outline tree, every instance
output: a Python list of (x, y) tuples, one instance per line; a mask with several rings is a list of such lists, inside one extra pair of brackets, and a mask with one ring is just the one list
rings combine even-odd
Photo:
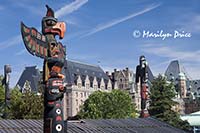
[(0, 76), (0, 105), (4, 102), (5, 96), (5, 90), (2, 85), (3, 76)]
[(179, 114), (173, 110), (171, 108), (177, 104), (174, 100), (173, 102), (173, 98), (175, 98), (175, 89), (173, 84), (171, 83), (167, 83), (166, 79), (160, 75), (157, 78), (152, 82), (150, 99), (151, 99), (149, 110), (150, 115), (155, 117), (170, 124), (170, 125), (186, 130), (190, 127), (188, 122), (186, 121), (182, 121)]
[[(26, 89), (25, 93), (21, 93), (19, 90), (19, 88), (15, 87), (14, 89), (10, 89), (10, 103), (9, 108), (6, 108), (5, 105), (5, 89), (2, 85), (3, 76), (0, 75), (0, 118), (4, 116), (5, 112), (6, 112), (7, 116), (8, 114), (7, 118), (14, 119), (42, 119), (43, 117), (43, 112), (44, 108), (43, 103), (43, 95), (39, 95), (33, 92), (31, 92), (30, 85), (27, 83), (30, 83), (26, 81), (25, 87), (29, 88), (30, 89)], [(39, 93), (42, 94), (43, 86), (40, 82), (37, 89), (41, 92)]]
[(107, 92), (97, 91), (90, 95), (81, 108), (80, 112), (78, 114), (81, 118), (96, 119), (102, 119), (100, 118), (106, 119), (117, 118), (115, 119), (122, 118), (127, 118), (134, 117), (136, 111), (131, 99), (131, 98), (128, 93), (125, 92), (120, 90), (114, 90), (111, 92)]
[(42, 119), (43, 115), (43, 108), (44, 110), (43, 103), (43, 96), (41, 95), (37, 95), (34, 93), (30, 91), (26, 91), (25, 93), (21, 93), (18, 88), (14, 88), (11, 92), (11, 97), (9, 113), (9, 117), (12, 119)]

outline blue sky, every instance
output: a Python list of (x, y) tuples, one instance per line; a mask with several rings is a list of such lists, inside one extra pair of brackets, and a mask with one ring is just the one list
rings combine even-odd
[[(42, 17), (46, 14), (46, 10), (45, 5), (47, 4), (54, 9), (56, 16), (61, 21), (65, 21), (67, 24), (67, 31), (64, 39), (60, 41), (67, 47), (67, 58), (96, 65), (100, 65), (104, 70), (112, 70), (115, 68), (120, 69), (128, 67), (134, 71), (140, 55), (145, 55), (154, 74), (164, 73), (170, 61), (176, 59), (180, 60), (189, 74), (194, 79), (200, 79), (200, 72), (199, 68), (200, 64), (200, 44), (200, 0), (183, 0), (179, 1), (169, 0), (101, 0), (62, 0), (56, 1), (52, 0), (40, 1), (36, 1), (22, 0), (18, 1), (14, 0), (7, 0), (0, 3), (0, 31), (1, 35), (0, 40), (0, 61), (1, 59), (0, 73), (3, 74), (3, 64), (9, 64), (12, 66), (11, 83), (12, 87), (16, 83), (25, 66), (37, 65), (41, 70), (42, 66), (42, 59), (34, 57), (27, 52), (22, 41), (20, 30), (20, 22), (23, 21), (27, 26), (36, 28), (40, 31)], [(162, 31), (173, 35), (174, 31), (182, 32), (191, 34), (191, 37), (174, 38), (170, 37), (165, 39), (152, 37), (146, 38), (141, 37), (136, 38), (132, 35), (134, 31), (140, 31), (141, 35), (144, 31), (148, 31), (154, 33)]]

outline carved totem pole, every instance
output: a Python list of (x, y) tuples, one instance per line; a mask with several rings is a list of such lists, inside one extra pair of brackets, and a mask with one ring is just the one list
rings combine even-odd
[(55, 36), (58, 34), (61, 40), (64, 36), (64, 32), (65, 34), (66, 27), (64, 22), (58, 22), (56, 18), (54, 16), (54, 12), (50, 7), (46, 5), (47, 9), (47, 12), (45, 17), (43, 17), (42, 22), (42, 34), (38, 32), (35, 28), (30, 28), (21, 23), (21, 30), (22, 36), (26, 49), (33, 55), (35, 55), (44, 59), (43, 74), (43, 83), (45, 84), (44, 91), (44, 132), (47, 133), (55, 133), (59, 132), (60, 133), (64, 132), (64, 124), (63, 115), (62, 102), (63, 94), (65, 90), (64, 83), (64, 76), (62, 73), (62, 68), (64, 64), (66, 53), (65, 47), (59, 42), (56, 41)]
[(4, 77), (2, 82), (2, 86), (3, 84), (5, 87), (5, 110), (6, 110), (4, 114), (3, 115), (4, 118), (7, 118), (7, 114), (8, 116), (6, 108), (9, 108), (10, 104), (10, 93), (9, 84), (10, 80), (11, 66), (9, 65), (4, 65)]
[(148, 66), (147, 62), (145, 58), (145, 56), (140, 56), (140, 62), (139, 60), (140, 64), (136, 67), (136, 84), (140, 83), (138, 84), (140, 85), (141, 105), (141, 111), (140, 116), (141, 118), (145, 118), (149, 116), (148, 110), (147, 107), (147, 102), (149, 98), (148, 97), (148, 91), (149, 93), (148, 86), (148, 72), (147, 70)]

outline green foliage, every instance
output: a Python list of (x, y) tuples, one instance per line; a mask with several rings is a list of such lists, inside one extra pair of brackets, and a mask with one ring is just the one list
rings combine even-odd
[(160, 75), (153, 81), (151, 88), (151, 93), (150, 98), (151, 100), (149, 110), (150, 115), (155, 117), (170, 124), (171, 125), (182, 129), (187, 130), (190, 128), (189, 123), (180, 119), (180, 115), (176, 112), (172, 110), (172, 107), (177, 104), (177, 103), (173, 101), (173, 98), (175, 98), (175, 89), (173, 84), (169, 83), (167, 83), (166, 79)]
[(28, 92), (22, 94), (17, 88), (16, 88), (11, 91), (11, 99), (10, 104), (9, 117), (12, 119), (42, 119), (43, 115), (43, 96), (37, 95), (29, 91), (26, 91)]
[(0, 104), (1, 106), (4, 102), (5, 96), (5, 90), (1, 84), (0, 87)]
[(2, 85), (3, 76), (1, 74), (0, 76), (0, 117), (2, 117), (4, 113), (5, 101), (5, 90), (3, 86)]
[[(10, 100), (10, 104), (9, 108), (5, 108), (5, 89), (0, 82), (0, 117), (3, 117), (3, 114), (5, 114), (5, 111), (8, 115), (7, 118), (14, 119), (42, 119), (43, 117), (43, 108), (44, 110), (43, 101), (43, 95), (36, 95), (35, 93), (28, 91), (27, 92), (22, 94), (17, 87), (13, 89), (11, 89), (10, 94), (11, 99)], [(3, 76), (0, 76), (0, 80), (1, 82), (3, 78)], [(38, 86), (40, 90), (42, 89), (42, 85), (41, 85), (39, 86)]]
[(4, 103), (5, 95), (5, 90), (2, 85), (3, 76), (0, 76), (0, 106)]
[(132, 102), (131, 98), (128, 93), (118, 90), (114, 90), (111, 92), (107, 92), (97, 91), (90, 95), (88, 99), (86, 100), (84, 104), (81, 108), (80, 112), (77, 114), (82, 118), (97, 119), (101, 119), (101, 118), (105, 119), (118, 118), (127, 118), (135, 116), (135, 108)]

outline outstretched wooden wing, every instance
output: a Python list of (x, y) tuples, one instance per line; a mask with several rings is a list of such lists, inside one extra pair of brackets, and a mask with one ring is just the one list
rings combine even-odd
[(35, 28), (30, 28), (26, 26), (21, 22), (21, 32), (24, 43), (27, 50), (33, 55), (35, 55), (42, 58), (46, 58), (48, 57), (48, 53), (47, 48), (48, 50), (47, 38), (36, 30)]

